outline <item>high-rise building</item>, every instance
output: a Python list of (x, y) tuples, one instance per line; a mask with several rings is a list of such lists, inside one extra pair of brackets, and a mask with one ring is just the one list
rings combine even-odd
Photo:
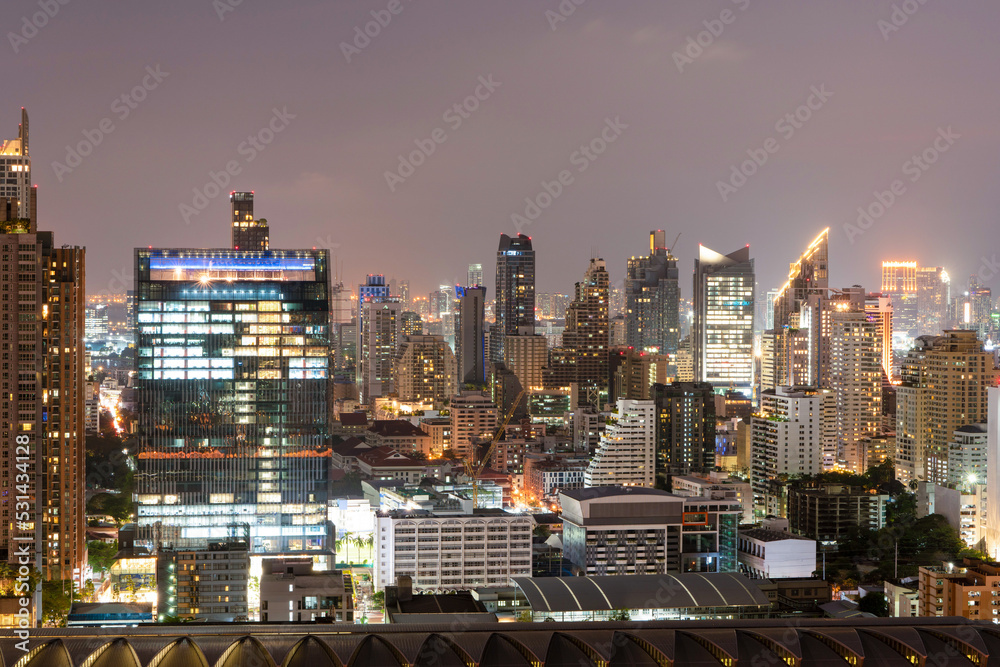
[(483, 269), (482, 264), (469, 264), (467, 274), (467, 287), (475, 287), (483, 285)]
[(550, 386), (567, 386), (574, 383), (578, 385), (580, 403), (598, 407), (603, 405), (602, 395), (606, 398), (608, 386), (608, 292), (609, 278), (603, 259), (591, 259), (583, 281), (576, 283), (574, 300), (566, 310), (566, 326), (562, 335), (562, 346), (557, 350), (553, 350), (552, 361), (552, 374), (546, 384)]
[[(36, 192), (30, 181), (30, 165), (27, 154), (27, 115), (23, 110), (20, 140), (4, 142), (0, 160), (9, 173), (6, 187), (0, 187), (6, 199), (0, 224), (0, 293), (2, 332), (0, 341), (0, 434), (7, 445), (0, 460), (0, 561), (38, 567), (46, 580), (72, 580), (81, 587), (86, 564), (84, 474), (86, 404), (85, 301), (85, 249), (64, 245), (57, 248), (53, 233), (36, 231)], [(22, 560), (25, 547), (32, 554), (29, 561)]]
[(22, 106), (18, 138), (0, 142), (0, 169), (3, 173), (3, 183), (0, 187), (0, 200), (5, 200), (11, 203), (13, 207), (11, 214), (4, 217), (4, 221), (25, 220), (37, 220), (34, 201), (35, 193), (31, 177), (31, 163), (29, 149), (29, 133), (28, 114)]
[(534, 334), (535, 312), (535, 252), (532, 247), (531, 238), (522, 234), (512, 237), (502, 233), (497, 254), (495, 312), (495, 325), (491, 333), (491, 347), (492, 361), (502, 361), (504, 357), (504, 338), (508, 335), (530, 335)]
[(699, 246), (699, 257), (695, 260), (694, 283), (694, 319), (692, 337), (694, 375), (697, 382), (708, 382), (720, 393), (732, 388), (749, 396), (753, 395), (754, 369), (753, 338), (754, 334), (754, 296), (755, 284), (754, 265), (748, 245), (727, 255), (722, 255), (704, 246)]
[(617, 409), (600, 440), (598, 447), (584, 475), (584, 487), (619, 486), (642, 486), (652, 488), (655, 484), (656, 406), (653, 400), (641, 400), (619, 399), (617, 403)]
[(624, 398), (642, 400), (651, 398), (651, 386), (656, 383), (666, 383), (673, 379), (672, 370), (676, 367), (666, 355), (644, 353), (630, 348), (618, 348), (609, 353), (609, 402)]
[(767, 496), (770, 483), (781, 475), (797, 476), (814, 475), (833, 468), (837, 453), (836, 426), (836, 396), (831, 390), (808, 387), (780, 387), (775, 390), (768, 390), (761, 393), (761, 410), (751, 418), (751, 479), (755, 499), (754, 504), (762, 514), (774, 514), (776, 509)]
[(372, 298), (361, 303), (361, 311), (359, 331), (358, 357), (359, 389), (361, 401), (365, 403), (372, 403), (373, 399), (393, 392), (393, 367), (402, 337), (402, 305), (396, 297)]
[(790, 264), (788, 278), (786, 282), (773, 298), (773, 328), (797, 327), (798, 323), (794, 318), (807, 304), (810, 295), (817, 294), (825, 295), (829, 286), (829, 261), (828, 238), (829, 228), (822, 231), (810, 244), (797, 261)]
[[(986, 489), (996, 497), (996, 489), (1000, 488), (1000, 387), (992, 386), (987, 388), (987, 451)], [(992, 502), (986, 504), (986, 524), (985, 528), (986, 554), (995, 561), (1000, 557), (1000, 504)]]
[(916, 273), (918, 310), (917, 315), (917, 335), (938, 335), (947, 328), (948, 308), (950, 301), (950, 277), (943, 267), (918, 267)]
[(668, 477), (712, 470), (715, 464), (715, 437), (716, 421), (715, 398), (713, 387), (707, 383), (676, 382), (669, 384), (654, 384), (652, 392), (656, 406), (657, 432), (656, 472), (659, 483)]
[(232, 246), (233, 250), (254, 251), (263, 251), (269, 249), (269, 227), (266, 219), (254, 220), (254, 192), (239, 192), (235, 191), (230, 194), (232, 214)]
[(140, 446), (136, 470), (139, 531), (153, 547), (193, 548), (232, 538), (235, 532), (245, 536), (253, 553), (304, 553), (318, 558), (333, 555), (328, 516), (330, 453), (322, 448), (328, 420), (329, 310), (328, 252), (322, 249), (250, 252), (219, 249), (136, 249), (137, 339), (137, 415)]
[(838, 461), (845, 468), (859, 474), (864, 473), (867, 466), (866, 458), (867, 450), (862, 441), (878, 433), (881, 420), (882, 398), (882, 343), (877, 324), (863, 312), (844, 310), (834, 312), (831, 321), (830, 350), (830, 384), (836, 396)]
[(485, 306), (486, 287), (470, 283), (470, 287), (456, 287), (457, 298), (457, 309), (456, 354), (458, 361), (458, 377), (460, 383), (484, 384), (486, 380), (486, 350), (484, 310)]
[(680, 292), (678, 276), (677, 260), (666, 246), (664, 230), (650, 231), (650, 251), (648, 256), (629, 258), (624, 286), (625, 296), (625, 344), (637, 350), (672, 355), (676, 354), (680, 335), (679, 308)]
[(978, 337), (982, 340), (987, 340), (991, 338), (995, 328), (993, 319), (994, 305), (991, 288), (979, 284), (977, 275), (970, 278), (967, 314), (963, 312), (963, 322), (961, 326), (976, 331)]
[(400, 314), (401, 324), (401, 334), (404, 336), (416, 336), (423, 335), (423, 321), (419, 314), (412, 311), (405, 311)]
[(498, 407), (489, 396), (477, 391), (463, 391), (451, 398), (449, 408), (450, 412), (452, 441), (451, 448), (459, 459), (463, 459), (471, 453), (473, 443), (482, 438), (491, 438), (497, 426)]
[(939, 336), (921, 336), (916, 339), (914, 348), (908, 352), (901, 365), (902, 384), (897, 389), (897, 450), (896, 473), (901, 482), (928, 481), (943, 485), (948, 484), (948, 461), (949, 445), (956, 430), (965, 425), (988, 422), (987, 387), (996, 386), (1000, 371), (995, 367), (993, 354), (985, 351), (975, 332), (967, 330), (950, 330)]
[(521, 386), (526, 391), (536, 387), (540, 388), (545, 385), (545, 379), (544, 372), (549, 361), (547, 340), (544, 336), (535, 334), (529, 335), (509, 335), (505, 337), (505, 345), (503, 362), (507, 369), (513, 372)]
[(431, 406), (427, 409), (441, 409), (449, 398), (457, 392), (457, 367), (455, 357), (451, 349), (445, 342), (442, 336), (425, 335), (403, 336), (393, 369), (394, 385), (400, 402), (418, 403)]
[(870, 321), (874, 322), (878, 336), (881, 341), (881, 366), (887, 382), (897, 376), (894, 368), (893, 341), (893, 306), (889, 297), (882, 294), (872, 293), (867, 296), (865, 304), (865, 311)]

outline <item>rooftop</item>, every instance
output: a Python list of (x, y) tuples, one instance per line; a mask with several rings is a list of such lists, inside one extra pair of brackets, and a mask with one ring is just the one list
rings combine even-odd
[(675, 495), (661, 490), (644, 487), (631, 487), (608, 486), (604, 487), (593, 487), (560, 491), (561, 494), (571, 499), (580, 501), (623, 496), (654, 496), (668, 498), (678, 498)]
[(771, 542), (789, 540), (804, 540), (814, 542), (814, 540), (788, 532), (762, 528), (753, 528), (739, 531), (739, 536), (757, 540), (764, 542)]
[(542, 577), (538, 578), (516, 577), (511, 580), (525, 593), (533, 612), (588, 611), (626, 609), (722, 607), (731, 606), (769, 606), (769, 600), (753, 582), (742, 575), (733, 573), (687, 573), (672, 575), (623, 575), (584, 577)]

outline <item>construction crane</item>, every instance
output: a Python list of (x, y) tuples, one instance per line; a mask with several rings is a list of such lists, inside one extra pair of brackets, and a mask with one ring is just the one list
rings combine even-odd
[(674, 242), (667, 248), (667, 251), (668, 257), (673, 257), (672, 251), (676, 246), (676, 244), (679, 239), (682, 233), (678, 233), (678, 234), (675, 238)]
[(466, 474), (471, 480), (473, 496), (473, 510), (478, 506), (478, 492), (479, 478), (496, 449), (505, 430), (517, 409), (523, 397), (527, 394), (527, 390), (521, 390), (514, 401), (511, 408), (506, 414), (490, 442), (487, 451), (481, 460), (476, 462), (476, 446), (472, 445), (468, 454), (463, 463)]

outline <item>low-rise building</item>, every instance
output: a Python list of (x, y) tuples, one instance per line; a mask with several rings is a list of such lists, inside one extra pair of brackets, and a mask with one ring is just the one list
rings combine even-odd
[(323, 618), (333, 622), (354, 623), (353, 598), (349, 578), (342, 570), (314, 571), (312, 558), (287, 558), (283, 559), (263, 559), (260, 583), (260, 620), (264, 622), (273, 621), (305, 622)]
[(248, 579), (250, 560), (247, 542), (213, 542), (201, 549), (179, 549), (163, 548), (158, 552), (156, 578), (159, 603), (158, 619), (162, 621), (170, 617), (227, 622), (248, 621)]
[(888, 581), (884, 581), (884, 592), (889, 608), (889, 617), (902, 618), (919, 617), (919, 593), (918, 578), (911, 577), (897, 583)]
[(525, 468), (525, 493), (528, 504), (540, 502), (552, 502), (557, 500), (557, 496), (560, 491), (582, 488), (584, 483), (584, 475), (588, 465), (587, 461), (583, 459), (560, 458), (548, 457), (541, 460), (529, 457), (526, 461)]
[(431, 437), (424, 431), (407, 420), (374, 420), (365, 434), (365, 441), (374, 447), (390, 447), (398, 452), (408, 455), (418, 452), (430, 458), (431, 453)]
[(443, 455), (444, 451), (451, 448), (451, 421), (450, 417), (422, 417), (419, 422), (419, 428), (426, 433), (430, 438), (430, 458), (434, 459), (439, 458)]
[(918, 588), (919, 592), (918, 607), (920, 616), (960, 617), (976, 621), (1000, 622), (1000, 565), (991, 564), (975, 559), (965, 558), (960, 566), (949, 564), (938, 567), (919, 567)]
[(769, 615), (770, 601), (758, 587), (741, 575), (733, 573), (703, 573), (699, 574), (681, 574), (526, 578), (514, 578), (514, 584), (526, 600), (531, 620), (566, 622), (623, 620), (638, 621), (711, 619), (720, 618), (765, 618)]
[(375, 589), (379, 590), (393, 583), (401, 576), (411, 577), (414, 591), (425, 592), (462, 591), (484, 586), (508, 586), (514, 576), (531, 576), (532, 560), (531, 541), (534, 522), (530, 515), (513, 514), (498, 510), (477, 510), (471, 514), (455, 516), (441, 516), (425, 511), (379, 511), (376, 515)]
[(357, 454), (358, 472), (362, 475), (374, 480), (398, 480), (409, 483), (418, 483), (426, 474), (425, 461), (412, 458), (388, 446), (384, 446), (365, 451)]
[(860, 488), (834, 484), (826, 484), (816, 488), (793, 487), (789, 489), (787, 499), (787, 514), (792, 532), (823, 542), (836, 542), (855, 526), (871, 530), (878, 530), (886, 526), (886, 510), (891, 497), (887, 494), (880, 494)]
[(685, 498), (659, 490), (640, 487), (594, 487), (562, 492), (559, 497), (562, 510), (564, 555), (580, 573), (589, 575), (659, 574), (685, 572), (735, 572), (737, 568), (737, 528), (743, 511), (738, 502), (697, 497)]
[(806, 578), (811, 577), (816, 570), (817, 544), (815, 540), (795, 535), (791, 533), (767, 528), (750, 528), (739, 530), (738, 559), (741, 573), (752, 579), (773, 579)]
[(684, 476), (675, 476), (671, 478), (671, 490), (674, 494), (686, 497), (702, 497), (714, 499), (736, 500), (743, 507), (742, 523), (753, 523), (753, 496), (751, 484), (746, 481), (731, 477), (727, 473), (713, 472), (705, 474), (695, 474)]

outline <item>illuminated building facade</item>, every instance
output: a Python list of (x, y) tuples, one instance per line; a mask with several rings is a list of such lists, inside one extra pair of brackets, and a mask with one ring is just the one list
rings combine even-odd
[(269, 250), (269, 228), (266, 219), (254, 220), (254, 192), (234, 192), (230, 194), (232, 218), (232, 246), (234, 250), (255, 251)]
[(441, 336), (425, 335), (403, 336), (393, 370), (395, 380), (394, 385), (400, 402), (423, 404), (428, 409), (441, 409), (449, 398), (457, 392), (457, 366), (454, 354)]
[(393, 368), (402, 338), (402, 305), (397, 297), (388, 297), (367, 300), (362, 303), (360, 312), (359, 343), (357, 348), (360, 398), (362, 402), (371, 404), (375, 398), (388, 395), (394, 391), (393, 378)]
[(485, 322), (484, 315), (486, 288), (470, 283), (470, 287), (456, 287), (457, 303), (457, 325), (455, 350), (458, 363), (458, 376), (461, 383), (483, 384), (486, 380)]
[(304, 553), (318, 557), (331, 554), (330, 530), (326, 516), (329, 487), (330, 451), (322, 447), (328, 419), (329, 309), (328, 255), (326, 250), (267, 251), (136, 249), (137, 332), (137, 414), (140, 443), (136, 472), (139, 528), (145, 541), (156, 547), (192, 548), (246, 534), (252, 553)]
[(704, 246), (699, 246), (699, 256), (695, 261), (694, 284), (694, 319), (692, 336), (695, 381), (711, 383), (718, 394), (733, 388), (749, 397), (753, 394), (754, 373), (753, 337), (754, 333), (754, 297), (755, 283), (754, 264), (748, 245), (727, 255), (722, 255)]
[(16, 209), (6, 220), (29, 219), (36, 217), (35, 212), (34, 190), (31, 178), (31, 163), (29, 149), (29, 125), (27, 111), (21, 107), (21, 120), (17, 139), (0, 141), (0, 198), (11, 202)]
[(939, 335), (941, 331), (948, 327), (948, 309), (950, 297), (950, 277), (943, 267), (920, 267), (916, 261), (883, 261), (882, 266), (882, 279), (881, 292), (890, 297), (893, 305), (896, 332), (911, 337), (922, 335)]
[[(38, 232), (35, 217), (36, 189), (28, 183), (27, 206), (19, 193), (0, 201), (0, 295), (2, 330), (0, 337), (0, 434), (5, 444), (0, 455), (0, 561), (24, 565), (17, 554), (26, 546), (33, 555), (32, 562), (48, 580), (71, 580), (82, 587), (86, 560), (84, 506), (86, 398), (85, 305), (85, 248), (66, 246), (57, 247), (52, 232)], [(27, 115), (22, 111), (23, 160), (6, 141), (0, 163), (27, 165)], [(13, 170), (18, 181), (26, 173)]]
[(551, 373), (547, 373), (545, 382), (548, 387), (563, 387), (574, 383), (578, 385), (580, 405), (603, 406), (602, 395), (606, 396), (608, 388), (608, 347), (609, 343), (608, 320), (609, 277), (604, 260), (592, 258), (582, 281), (575, 284), (575, 300), (566, 309), (566, 327), (562, 335), (562, 346), (553, 351)]
[(865, 311), (869, 320), (875, 323), (878, 336), (881, 340), (882, 357), (881, 362), (883, 371), (887, 380), (894, 378), (897, 374), (893, 367), (893, 306), (888, 296), (873, 293), (868, 295), (865, 304)]
[(882, 394), (882, 343), (876, 322), (869, 319), (866, 313), (844, 309), (832, 314), (830, 344), (830, 385), (836, 395), (838, 460), (841, 466), (858, 474), (865, 473), (867, 448), (861, 442), (877, 433), (881, 422)]
[(619, 399), (617, 403), (617, 410), (600, 439), (600, 443), (584, 474), (584, 487), (623, 486), (639, 486), (652, 488), (655, 484), (656, 406), (653, 400), (641, 400)]
[(665, 231), (658, 230), (650, 232), (650, 252), (648, 256), (633, 257), (628, 260), (625, 284), (625, 344), (637, 350), (674, 355), (677, 351), (680, 333), (679, 310), (680, 291), (679, 287), (677, 261), (665, 244)]
[(920, 336), (901, 364), (902, 385), (897, 388), (897, 445), (896, 476), (901, 482), (924, 481), (945, 485), (949, 482), (948, 459), (950, 444), (957, 429), (970, 424), (987, 423), (988, 413), (987, 388), (996, 386), (1000, 371), (995, 367), (993, 354), (983, 350), (983, 344), (976, 336), (976, 332), (968, 330), (950, 330), (939, 336)]
[(669, 384), (653, 384), (652, 395), (656, 408), (656, 472), (658, 481), (665, 481), (669, 477), (713, 470), (715, 463), (716, 428), (715, 396), (712, 385), (705, 383), (676, 382)]
[(504, 359), (504, 338), (508, 335), (534, 335), (535, 309), (535, 252), (532, 247), (531, 238), (522, 234), (512, 237), (502, 233), (497, 253), (495, 313), (495, 324), (491, 332), (490, 352), (492, 361), (501, 363)]

